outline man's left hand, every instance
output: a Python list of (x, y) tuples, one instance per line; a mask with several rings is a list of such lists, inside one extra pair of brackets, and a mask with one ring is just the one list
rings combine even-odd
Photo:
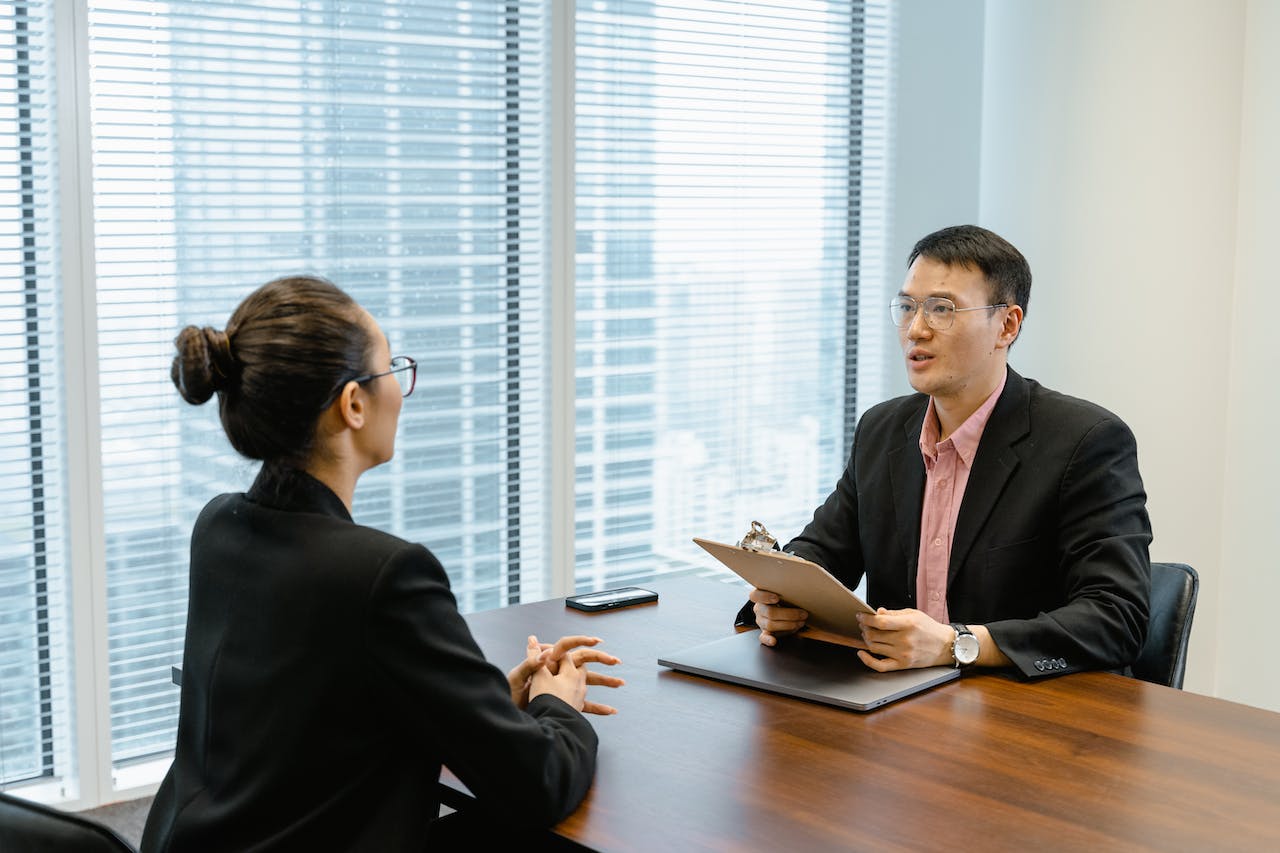
[(858, 652), (860, 659), (869, 667), (880, 672), (953, 664), (952, 646), (956, 632), (949, 626), (938, 622), (923, 612), (915, 609), (888, 610), (882, 607), (873, 614), (859, 614), (858, 619), (861, 626), (864, 649)]

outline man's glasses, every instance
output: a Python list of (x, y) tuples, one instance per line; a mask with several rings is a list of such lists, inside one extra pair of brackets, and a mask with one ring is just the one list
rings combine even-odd
[(944, 297), (930, 297), (920, 302), (909, 296), (900, 295), (889, 304), (891, 320), (898, 328), (906, 328), (913, 322), (917, 312), (923, 306), (925, 321), (930, 328), (939, 331), (950, 329), (954, 324), (956, 312), (985, 310), (1009, 306), (1007, 302), (968, 308), (957, 308), (953, 301)]
[(358, 376), (351, 380), (361, 384), (388, 375), (394, 375), (399, 385), (403, 397), (409, 397), (416, 385), (416, 373), (417, 363), (413, 358), (405, 356), (398, 356), (391, 359), (389, 370), (383, 372)]

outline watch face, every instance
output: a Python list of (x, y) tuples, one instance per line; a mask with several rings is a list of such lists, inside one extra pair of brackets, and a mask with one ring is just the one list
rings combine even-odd
[(959, 634), (955, 641), (954, 650), (954, 654), (957, 661), (961, 664), (970, 664), (977, 660), (979, 652), (979, 643), (977, 638), (971, 634)]

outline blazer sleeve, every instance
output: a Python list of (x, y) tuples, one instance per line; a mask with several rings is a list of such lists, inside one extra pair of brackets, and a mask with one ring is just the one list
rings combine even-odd
[[(475, 795), (480, 806), (500, 811), (503, 820), (544, 827), (558, 822), (572, 812), (587, 793), (594, 776), (598, 736), (583, 715), (553, 695), (538, 696), (522, 711), (513, 703), (505, 674), (485, 659), (458, 610), (442, 565), (424, 547), (407, 543), (387, 559), (372, 589), (366, 619), (367, 640), (375, 666), (381, 670), (411, 738), (419, 739), (427, 755), (438, 756)], [(513, 663), (522, 650), (514, 648)]]
[(1138, 468), (1136, 442), (1130, 429), (1116, 418), (1106, 418), (1092, 426), (1078, 443), (1059, 481), (1057, 545), (1059, 599), (1066, 603), (1030, 618), (992, 621), (986, 624), (993, 639), (1022, 675), (1031, 678), (1089, 669), (1120, 668), (1130, 663), (1139, 653), (1146, 638), (1149, 610), (1151, 529), (1146, 508), (1146, 496)]

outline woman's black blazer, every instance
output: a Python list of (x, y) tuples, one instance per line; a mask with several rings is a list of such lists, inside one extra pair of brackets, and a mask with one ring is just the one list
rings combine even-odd
[[(142, 839), (143, 851), (358, 850), (422, 850), (427, 842), (429, 822), (438, 814), (437, 780), (443, 762), (503, 821), (548, 826), (570, 813), (588, 790), (594, 773), (597, 738), (586, 718), (556, 697), (539, 696), (523, 712), (514, 705), (504, 673), (486, 661), (459, 613), (444, 570), (427, 548), (354, 523), (338, 496), (303, 472), (264, 470), (248, 493), (219, 496), (201, 512), (192, 536), (189, 604), (175, 761), (157, 793)], [(511, 648), (512, 663), (524, 651)]]

